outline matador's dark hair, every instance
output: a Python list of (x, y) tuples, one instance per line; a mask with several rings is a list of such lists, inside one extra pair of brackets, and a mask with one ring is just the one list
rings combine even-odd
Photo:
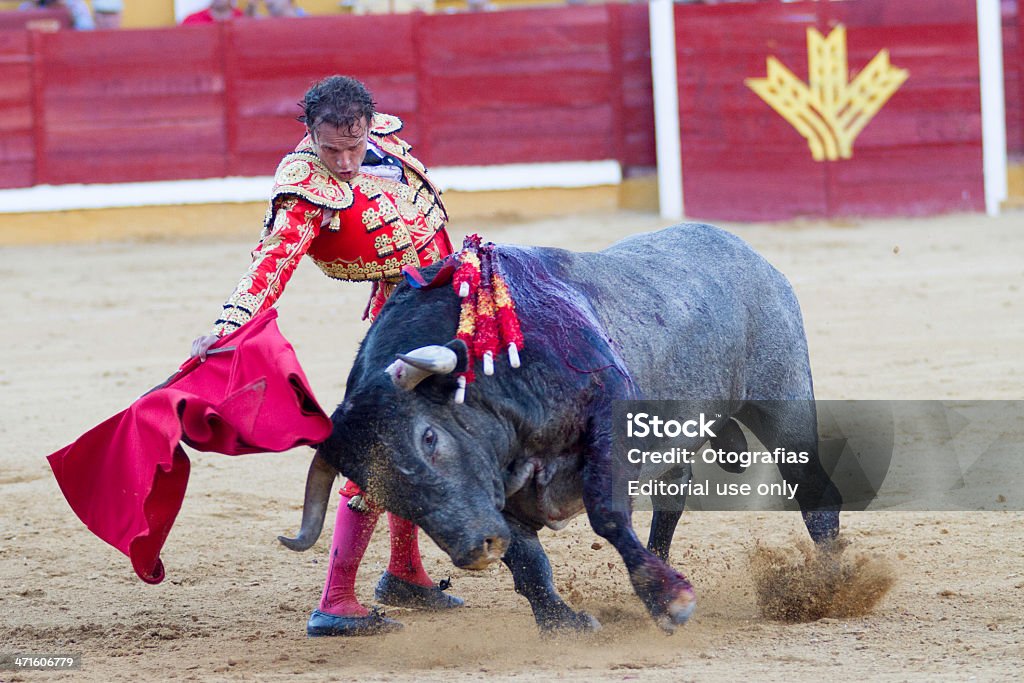
[(370, 93), (362, 83), (351, 77), (337, 75), (326, 78), (314, 84), (306, 93), (300, 105), (304, 113), (297, 119), (312, 130), (324, 122), (350, 132), (359, 123), (372, 121), (376, 106)]

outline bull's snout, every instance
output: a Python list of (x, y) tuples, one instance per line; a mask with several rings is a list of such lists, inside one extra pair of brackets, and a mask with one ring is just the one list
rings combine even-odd
[(509, 536), (502, 534), (493, 534), (476, 540), (468, 545), (466, 549), (452, 556), (453, 563), (460, 568), (474, 570), (482, 570), (502, 558), (509, 543)]

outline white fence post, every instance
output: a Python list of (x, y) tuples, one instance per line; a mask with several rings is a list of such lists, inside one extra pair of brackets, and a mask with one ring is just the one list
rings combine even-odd
[(1005, 104), (1001, 17), (999, 0), (977, 0), (977, 24), (978, 36), (983, 148), (984, 186), (986, 213), (993, 217), (1000, 213), (1000, 203), (1008, 198), (1007, 163), (1007, 139), (1005, 119)]
[(677, 220), (682, 218), (683, 208), (679, 107), (673, 2), (669, 0), (650, 0), (649, 9), (652, 73), (660, 215), (664, 219)]

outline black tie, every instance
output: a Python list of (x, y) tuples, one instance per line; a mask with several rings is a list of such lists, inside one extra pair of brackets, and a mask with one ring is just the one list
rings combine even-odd
[(385, 153), (383, 157), (379, 155), (371, 149), (367, 148), (364, 160), (361, 165), (368, 166), (389, 165), (401, 168), (401, 163), (394, 157)]

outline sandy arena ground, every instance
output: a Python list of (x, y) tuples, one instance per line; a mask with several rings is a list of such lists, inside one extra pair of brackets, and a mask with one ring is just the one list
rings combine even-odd
[[(303, 555), (279, 546), (275, 535), (296, 530), (310, 450), (237, 458), (197, 453), (184, 506), (163, 553), (168, 579), (155, 588), (138, 581), (125, 558), (93, 536), (68, 509), (43, 458), (166, 377), (185, 356), (191, 339), (208, 327), (248, 262), (251, 237), (4, 248), (0, 268), (8, 302), (0, 335), (4, 356), (0, 369), (0, 652), (82, 653), (75, 680), (482, 680), (885, 680), (1018, 681), (1024, 678), (1024, 513), (846, 513), (843, 531), (858, 553), (878, 555), (894, 565), (895, 586), (868, 616), (792, 625), (768, 621), (758, 614), (749, 559), (755, 541), (786, 548), (804, 534), (795, 513), (689, 513), (676, 532), (672, 562), (695, 582), (699, 603), (694, 619), (670, 638), (658, 631), (633, 595), (619, 557), (579, 519), (561, 533), (543, 533), (560, 590), (572, 604), (594, 612), (606, 628), (592, 638), (541, 640), (526, 601), (513, 592), (511, 576), (501, 565), (480, 573), (457, 571), (428, 539), (423, 545), (428, 569), (437, 579), (452, 574), (455, 592), (468, 600), (466, 609), (441, 615), (391, 610), (407, 627), (400, 634), (370, 639), (306, 639), (303, 626), (321, 591), (333, 510), (320, 543)], [(726, 226), (746, 239), (791, 279), (802, 301), (819, 399), (1024, 399), (1023, 213), (993, 219), (972, 215), (932, 219)], [(338, 402), (365, 323), (358, 322), (368, 288), (334, 283), (303, 262), (281, 303), (281, 328), (294, 344), (320, 400), (328, 409)], [(493, 240), (597, 250), (622, 236), (664, 225), (651, 214), (620, 213), (521, 223), (509, 220), (453, 225), (454, 234), (476, 231)], [(387, 559), (387, 532), (379, 527), (360, 574), (359, 591), (367, 601)], [(0, 681), (51, 679), (58, 674), (0, 671)], [(637, 514), (644, 538), (649, 515)]]

